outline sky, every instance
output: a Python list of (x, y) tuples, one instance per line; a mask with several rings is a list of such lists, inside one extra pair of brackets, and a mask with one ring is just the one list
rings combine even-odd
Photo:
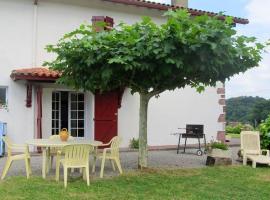
[[(259, 41), (263, 42), (270, 39), (270, 18), (269, 16), (270, 0), (222, 0), (224, 1), (216, 0), (189, 0), (189, 7), (204, 10), (216, 12), (225, 12), (225, 14), (239, 17), (248, 18), (250, 22), (248, 25), (237, 25), (238, 34), (250, 36), (255, 36)], [(248, 70), (247, 72), (236, 75), (226, 82), (226, 92), (227, 98), (241, 96), (260, 96), (265, 98), (270, 99), (270, 53), (263, 54), (263, 59), (258, 67)], [(170, 0), (153, 0), (151, 1), (170, 3)]]

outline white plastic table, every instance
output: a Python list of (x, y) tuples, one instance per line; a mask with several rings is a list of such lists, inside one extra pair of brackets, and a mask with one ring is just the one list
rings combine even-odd
[(98, 146), (102, 144), (102, 142), (98, 141), (92, 141), (88, 139), (80, 139), (74, 138), (76, 139), (69, 140), (65, 142), (63, 142), (59, 139), (35, 139), (29, 140), (25, 143), (28, 145), (39, 147), (41, 147), (42, 151), (42, 176), (45, 180), (46, 176), (46, 172), (47, 156), (47, 149), (51, 147), (56, 147), (60, 148), (66, 146), (66, 145), (79, 144), (88, 144), (93, 146), (97, 148)]

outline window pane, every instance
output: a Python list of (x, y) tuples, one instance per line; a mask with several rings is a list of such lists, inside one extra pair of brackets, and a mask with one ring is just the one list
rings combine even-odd
[(59, 111), (56, 111), (55, 114), (55, 119), (59, 119)]
[(59, 103), (57, 101), (55, 104), (55, 110), (59, 110)]
[(79, 102), (78, 105), (78, 110), (84, 110), (84, 102)]
[(82, 101), (83, 103), (84, 99), (84, 95), (85, 94), (82, 93), (78, 94), (78, 101)]
[(57, 120), (55, 124), (56, 124), (56, 128), (60, 127), (59, 126), (59, 121)]
[(73, 102), (77, 101), (77, 95), (75, 94), (71, 94), (71, 101), (75, 101)]
[(84, 129), (78, 129), (78, 137), (84, 137)]
[(78, 128), (84, 128), (84, 120), (78, 120)]
[(71, 128), (77, 128), (77, 120), (71, 120)]
[(56, 126), (55, 120), (52, 120), (52, 128), (55, 128)]
[(55, 111), (52, 111), (52, 119), (55, 119)]
[(71, 110), (77, 110), (77, 102), (72, 102), (71, 105)]
[(60, 100), (60, 94), (58, 93), (56, 93), (56, 101), (59, 102)]
[(77, 116), (77, 111), (71, 111), (71, 119), (77, 119), (78, 115)]
[(52, 94), (52, 101), (55, 101), (56, 97), (56, 93), (54, 91)]
[(77, 130), (75, 129), (71, 129), (71, 136), (76, 137), (77, 137)]
[(78, 119), (84, 119), (84, 111), (78, 111)]

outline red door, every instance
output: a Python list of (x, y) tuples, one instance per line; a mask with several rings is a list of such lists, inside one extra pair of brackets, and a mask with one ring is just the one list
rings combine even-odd
[(118, 93), (114, 91), (110, 92), (107, 92), (103, 94), (96, 94), (95, 97), (95, 119), (94, 117), (95, 125), (95, 140), (101, 141), (105, 143), (109, 142), (113, 137), (117, 135), (118, 111)]

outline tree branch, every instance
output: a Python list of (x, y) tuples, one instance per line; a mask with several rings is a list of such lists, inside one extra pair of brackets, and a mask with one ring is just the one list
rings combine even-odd
[(148, 93), (148, 97), (150, 98), (159, 94), (165, 91), (164, 89), (162, 90), (155, 90), (151, 92)]

